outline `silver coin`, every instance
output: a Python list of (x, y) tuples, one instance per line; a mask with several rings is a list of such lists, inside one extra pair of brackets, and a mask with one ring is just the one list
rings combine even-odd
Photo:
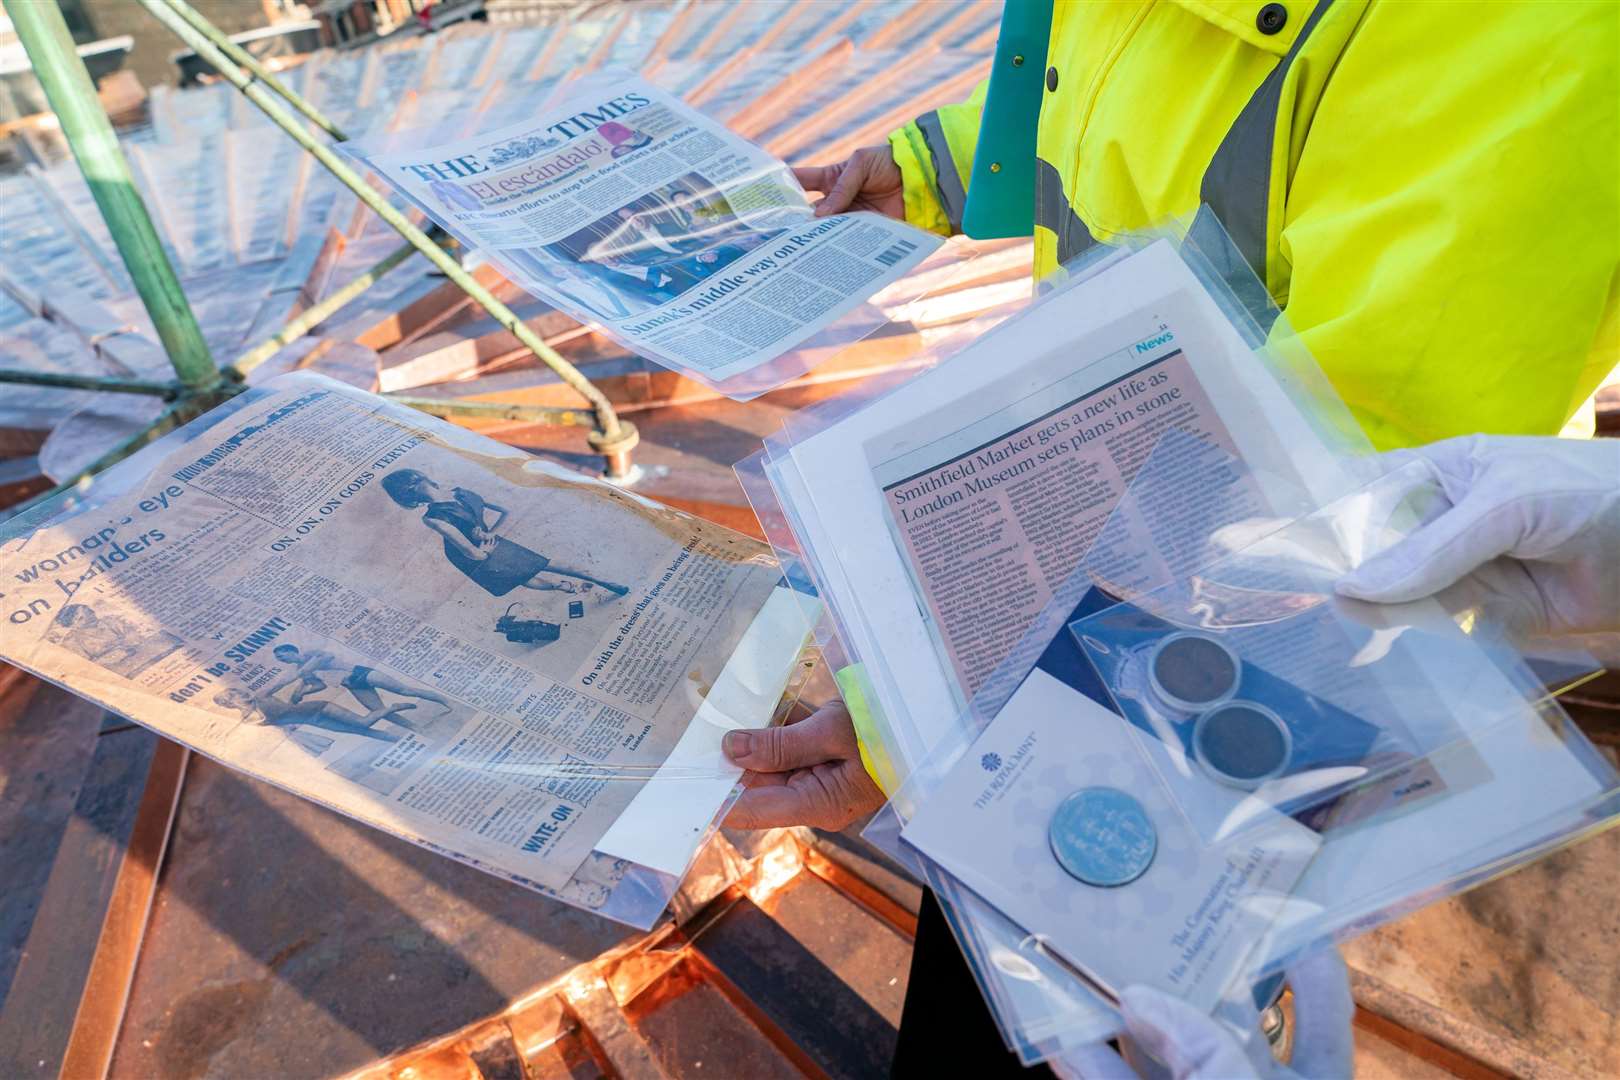
[(1057, 807), (1049, 826), (1049, 843), (1054, 856), (1067, 873), (1085, 884), (1102, 887), (1117, 887), (1135, 880), (1149, 868), (1157, 852), (1156, 828), (1138, 800), (1120, 789), (1099, 786), (1080, 789), (1069, 796)]

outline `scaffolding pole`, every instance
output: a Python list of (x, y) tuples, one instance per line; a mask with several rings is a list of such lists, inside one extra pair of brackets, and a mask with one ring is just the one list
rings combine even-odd
[(323, 143), (279, 103), (276, 96), (291, 99), (297, 95), (278, 83), (279, 93), (268, 89), (255, 74), (235, 64), (217, 42), (226, 36), (179, 0), (136, 0), (237, 89), (393, 229), (478, 304), (590, 405), (598, 422), (586, 441), (608, 461), (607, 475), (620, 479), (628, 468), (629, 453), (639, 438), (633, 423), (621, 421), (608, 398), (575, 367), (540, 338), (524, 322), (374, 188), (336, 152)]
[(67, 389), (79, 389), (109, 392), (141, 394), (171, 399), (184, 389), (183, 383), (42, 372), (19, 369), (0, 369), (0, 382)]
[[(416, 252), (415, 246), (408, 243), (402, 245), (368, 270), (338, 290), (299, 314), (274, 335), (241, 355), (224, 369), (226, 376), (240, 380), (287, 345), (303, 336), (371, 288), (382, 277)], [(435, 229), (434, 236), (442, 235)]]
[(348, 136), (323, 114), (304, 98), (290, 89), (246, 50), (233, 41), (183, 0), (176, 0), (169, 6), (196, 31), (202, 34), (237, 65), (273, 91), (307, 118), (338, 141), (347, 141)]
[(290, 321), (284, 328), (222, 370), (216, 365), (136, 187), (115, 135), (56, 3), (45, 0), (11, 5), (14, 26), (179, 379), (174, 382), (0, 369), (0, 383), (152, 395), (172, 403), (155, 424), (114, 448), (86, 470), (13, 510), (37, 505), (70, 488), (81, 487), (96, 472), (242, 390), (246, 373), (349, 303), (414, 252), (422, 254), (588, 403), (590, 411), (518, 404), (446, 402), (427, 398), (393, 397), (401, 403), (437, 415), (533, 421), (541, 424), (591, 426), (586, 442), (605, 459), (607, 477), (624, 480), (631, 474), (630, 454), (640, 438), (633, 423), (620, 419), (608, 398), (471, 275), (440, 245), (448, 237), (437, 227), (425, 234), (270, 95), (283, 99), (314, 126), (341, 142), (347, 138), (343, 131), (182, 0), (137, 0), (394, 229), (407, 242), (357, 279)]
[(129, 167), (89, 75), (77, 52), (57, 2), (30, 1), (8, 5), (7, 13), (103, 217), (131, 279), (181, 382), (189, 389), (211, 389), (220, 381), (215, 363), (132, 178)]

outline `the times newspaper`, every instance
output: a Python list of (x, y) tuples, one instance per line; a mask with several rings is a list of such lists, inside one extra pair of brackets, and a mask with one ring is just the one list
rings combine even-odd
[[(0, 542), (2, 657), (212, 757), (393, 833), (587, 906), (600, 906), (627, 862), (597, 848), (727, 679), (778, 679), (797, 659), (804, 631), (749, 637), (753, 671), (726, 666), (776, 589), (780, 574), (764, 546), (739, 534), (543, 464), (445, 423), (316, 376), (295, 373), (252, 390), (97, 479), (102, 496)], [(639, 844), (665, 834), (676, 847), (704, 830), (736, 776), (717, 771), (718, 784), (681, 784), (634, 829)], [(759, 714), (717, 718), (731, 724), (768, 724), (775, 697)]]
[(453, 234), (492, 260), (518, 284), (585, 322), (598, 323), (638, 354), (718, 385), (755, 371), (808, 342), (831, 349), (875, 328), (841, 330), (834, 324), (922, 261), (942, 243), (939, 237), (869, 212), (816, 218), (788, 169), (768, 153), (647, 82), (629, 75), (589, 80), (540, 116), (471, 137), (441, 139), (433, 134), (400, 133), (344, 146)]

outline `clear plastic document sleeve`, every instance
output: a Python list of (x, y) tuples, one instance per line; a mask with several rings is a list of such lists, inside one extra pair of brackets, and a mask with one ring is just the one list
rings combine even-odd
[[(1159, 986), (1214, 1012), (1315, 944), (1352, 935), (1514, 867), (1605, 825), (1620, 808), (1620, 779), (1552, 699), (1570, 680), (1547, 683), (1491, 622), (1494, 566), (1487, 565), (1438, 598), (1381, 606), (1340, 598), (1334, 584), (1358, 564), (1397, 542), (1435, 511), (1437, 492), (1422, 463), (1409, 464), (1293, 521), (1255, 512), (1251, 478), (1222, 448), (1180, 430), (1163, 436), (1077, 573), (975, 701), (955, 745), (913, 772), (869, 836), (924, 863), (931, 879), (986, 903), (1018, 925), (1025, 970), (1074, 983), (1033, 1012), (1071, 1014), (1078, 985), (1103, 1000), (1132, 982)], [(985, 987), (994, 1008), (1010, 1008), (1005, 989)], [(1019, 967), (992, 951), (992, 972)]]
[[(461, 242), (492, 260), (512, 281), (584, 322), (599, 325), (625, 348), (743, 401), (798, 376), (887, 324), (904, 307), (938, 286), (938, 275), (910, 275), (946, 243), (939, 237), (872, 212), (817, 217), (785, 164), (669, 93), (629, 73), (617, 71), (565, 84), (548, 103), (516, 122), (484, 119), (474, 135), (459, 121), (433, 129), (375, 134), (343, 147)], [(928, 267), (947, 266), (965, 257), (956, 243)]]
[(551, 465), (447, 423), (318, 376), (292, 373), (247, 391), (75, 489), (0, 525), (5, 618), (0, 657), (215, 759), (391, 833), (621, 921), (647, 927), (662, 910), (741, 779), (719, 749), (726, 729), (769, 725), (793, 699), (818, 604), (786, 586), (768, 547), (734, 532)]
[[(894, 387), (794, 414), (740, 474), (784, 560), (815, 585), (863, 698), (858, 728), (870, 763), (894, 798), (866, 834), (934, 888), (1010, 1048), (1032, 1063), (1115, 1031), (1111, 995), (1132, 982), (1151, 982), (1213, 1009), (1281, 966), (1292, 952), (1439, 887), (1434, 864), (1414, 864), (1381, 885), (1333, 867), (1366, 858), (1350, 841), (1488, 792), (1488, 745), (1538, 716), (1579, 776), (1597, 814), (1613, 789), (1607, 768), (1528, 682), (1516, 654), (1482, 642), (1489, 614), (1477, 609), (1472, 633), (1406, 624), (1368, 639), (1335, 603), (1328, 569), (1302, 585), (1279, 563), (1255, 581), (1221, 577), (1221, 593), (1178, 596), (1202, 567), (1253, 567), (1263, 537), (1300, 536), (1317, 514), (1341, 523), (1338, 573), (1401, 530), (1405, 509), (1373, 524), (1347, 516), (1377, 474), (1358, 426), (1212, 218), (1205, 211), (1173, 235), (1095, 251), (1013, 317)], [(1427, 662), (1451, 649), (1496, 673), (1495, 711), (1469, 714)], [(1522, 837), (1480, 837), (1477, 865), (1516, 858), (1575, 820), (1561, 801)], [(1195, 613), (1259, 601), (1303, 605), (1295, 622), (1213, 629)], [(1083, 715), (1092, 756), (1062, 750)], [(1359, 905), (1328, 903), (1325, 888), (1364, 887)], [(1234, 686), (1210, 692), (1211, 666), (1224, 660)], [(1068, 666), (1058, 673), (1038, 667), (1061, 642)], [(991, 853), (975, 837), (1019, 836)], [(1099, 937), (1133, 947), (1099, 951)]]

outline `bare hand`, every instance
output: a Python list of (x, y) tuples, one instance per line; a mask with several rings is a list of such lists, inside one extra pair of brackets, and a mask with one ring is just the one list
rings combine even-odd
[(898, 220), (904, 220), (903, 178), (889, 147), (885, 144), (858, 149), (843, 163), (825, 166), (798, 167), (793, 169), (796, 180), (807, 191), (821, 192), (825, 196), (814, 205), (815, 216), (820, 217), (847, 211), (873, 211)]
[(841, 702), (827, 704), (806, 718), (775, 728), (728, 732), (724, 739), (724, 751), (734, 763), (750, 770), (747, 789), (728, 814), (724, 824), (731, 828), (758, 829), (806, 824), (829, 831), (838, 831), (882, 805), (886, 797), (865, 771), (850, 716)]

